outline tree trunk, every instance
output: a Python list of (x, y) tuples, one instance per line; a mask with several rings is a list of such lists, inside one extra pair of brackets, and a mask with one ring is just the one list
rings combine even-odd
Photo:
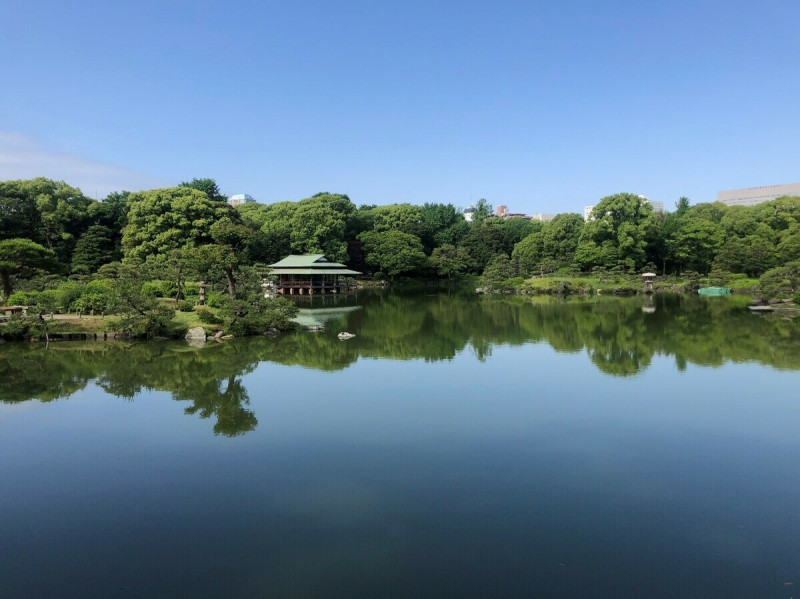
[(225, 269), (225, 275), (227, 283), (228, 291), (230, 297), (235, 299), (235, 280), (233, 276), (233, 273), (231, 269)]
[(7, 271), (3, 270), (0, 273), (0, 279), (2, 279), (3, 294), (6, 302), (8, 302), (8, 299), (11, 294), (12, 290), (10, 279), (10, 275)]
[(175, 299), (177, 301), (183, 300), (183, 287), (182, 268), (178, 266), (177, 270), (176, 281), (176, 287), (177, 289)]

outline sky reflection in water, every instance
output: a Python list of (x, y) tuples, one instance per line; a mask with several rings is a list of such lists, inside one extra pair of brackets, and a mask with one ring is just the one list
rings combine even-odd
[[(797, 338), (792, 322), (740, 319), (735, 304), (663, 304), (651, 315), (629, 300), (594, 305), (531, 304), (457, 299), (449, 311), (439, 310), (443, 298), (413, 298), (364, 298), (365, 308), (351, 313), (341, 325), (359, 336), (347, 343), (333, 339), (339, 328), (269, 340), (242, 341), (188, 352), (180, 343), (98, 351), (1, 346), (0, 361), (5, 403), (0, 404), (0, 512), (2, 596), (43, 596), (518, 597), (541, 596), (622, 597), (791, 597), (800, 581), (800, 489), (796, 352), (782, 355)], [(707, 338), (748, 340), (748, 344), (714, 350)]]

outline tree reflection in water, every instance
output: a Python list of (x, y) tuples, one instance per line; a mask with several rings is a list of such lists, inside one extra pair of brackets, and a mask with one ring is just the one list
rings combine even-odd
[[(345, 369), (360, 358), (449, 360), (468, 348), (481, 360), (490, 358), (493, 346), (547, 343), (557, 352), (586, 352), (594, 366), (611, 376), (632, 376), (648, 368), (655, 354), (674, 356), (677, 370), (684, 370), (689, 363), (715, 367), (727, 362), (752, 361), (784, 369), (800, 369), (800, 328), (797, 323), (772, 316), (764, 318), (751, 315), (746, 308), (747, 298), (703, 298), (675, 295), (627, 298), (558, 299), (549, 297), (477, 297), (469, 292), (409, 293), (364, 293), (358, 297), (363, 309), (344, 312), (321, 333), (294, 332), (275, 339), (242, 339), (192, 348), (181, 342), (54, 344), (3, 344), (0, 348), (0, 399), (7, 404), (35, 399), (44, 402), (70, 396), (93, 381), (111, 395), (131, 399), (145, 389), (170, 392), (175, 400), (192, 402), (185, 413), (215, 419), (214, 434), (235, 436), (255, 429), (258, 423), (241, 377), (263, 361), (329, 371)], [(344, 329), (356, 333), (356, 338), (343, 343), (335, 335)]]

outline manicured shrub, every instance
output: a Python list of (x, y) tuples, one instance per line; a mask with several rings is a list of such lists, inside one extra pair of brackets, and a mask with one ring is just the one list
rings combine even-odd
[(101, 290), (95, 289), (87, 289), (80, 297), (73, 301), (72, 305), (73, 309), (87, 314), (91, 312), (100, 313), (104, 313), (109, 310), (110, 304), (110, 295)]
[(222, 319), (217, 316), (211, 311), (207, 309), (198, 309), (197, 314), (200, 321), (205, 324), (222, 324)]
[(38, 301), (39, 292), (33, 291), (19, 291), (11, 294), (6, 301), (8, 305), (34, 306), (37, 305)]
[(64, 310), (74, 310), (73, 304), (81, 295), (85, 286), (75, 282), (68, 282), (59, 286), (57, 290), (60, 295), (60, 304)]
[(179, 301), (176, 306), (178, 311), (185, 312), (190, 312), (194, 311), (194, 304), (189, 301)]
[(225, 303), (228, 296), (217, 292), (207, 294), (206, 302), (209, 307), (216, 308), (222, 307)]
[(156, 280), (145, 282), (142, 286), (142, 292), (153, 297), (174, 297), (177, 291), (177, 287), (173, 281)]

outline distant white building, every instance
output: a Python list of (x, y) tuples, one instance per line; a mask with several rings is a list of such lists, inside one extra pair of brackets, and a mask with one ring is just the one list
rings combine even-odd
[(238, 206), (242, 204), (249, 203), (253, 203), (256, 201), (253, 197), (248, 194), (234, 194), (228, 198), (228, 203), (232, 206)]
[(784, 196), (800, 196), (800, 183), (793, 183), (740, 189), (720, 191), (716, 200), (730, 206), (752, 206)]
[(535, 214), (530, 216), (530, 220), (544, 222), (548, 222), (552, 220), (556, 216), (553, 214), (546, 214), (541, 213)]
[(466, 221), (467, 222), (472, 222), (474, 213), (475, 211), (475, 207), (471, 205), (468, 208), (464, 209), (463, 214)]

